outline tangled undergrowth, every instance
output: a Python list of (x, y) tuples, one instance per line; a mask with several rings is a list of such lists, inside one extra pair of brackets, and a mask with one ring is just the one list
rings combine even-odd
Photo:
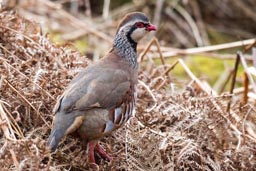
[[(210, 94), (206, 94), (199, 90), (197, 91), (190, 85), (184, 85), (184, 91), (175, 92), (171, 85), (174, 84), (168, 74), (164, 74), (167, 66), (157, 66), (147, 61), (143, 61), (139, 78), (137, 107), (135, 116), (122, 128), (109, 137), (104, 138), (101, 142), (102, 146), (113, 156), (113, 160), (109, 163), (97, 157), (100, 170), (158, 171), (163, 170), (203, 170), (216, 171), (255, 170), (256, 166), (256, 108), (251, 104), (241, 105), (237, 100), (232, 103), (230, 113), (226, 112), (227, 105), (231, 98), (231, 95), (214, 96)], [(0, 116), (1, 120), (0, 145), (0, 162), (1, 170), (89, 170), (89, 166), (87, 161), (86, 148), (80, 140), (74, 136), (68, 136), (61, 144), (56, 153), (51, 154), (47, 148), (46, 143), (50, 130), (52, 118), (52, 109), (57, 99), (71, 79), (82, 67), (86, 67), (91, 62), (82, 55), (68, 47), (61, 47), (49, 41), (46, 35), (40, 34), (40, 28), (37, 24), (22, 18), (12, 12), (5, 11), (0, 14), (0, 69), (1, 73), (0, 84)]]

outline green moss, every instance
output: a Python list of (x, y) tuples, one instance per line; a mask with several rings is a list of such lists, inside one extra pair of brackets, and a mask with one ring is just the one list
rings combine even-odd
[(87, 41), (85, 38), (81, 38), (74, 41), (70, 41), (68, 42), (63, 40), (61, 36), (62, 36), (62, 34), (57, 32), (49, 32), (49, 37), (51, 41), (61, 45), (69, 43), (67, 44), (71, 45), (70, 48), (72, 48), (76, 50), (77, 50), (83, 54), (85, 54), (88, 46)]
[(62, 38), (61, 39), (62, 33), (58, 32), (50, 31), (52, 30), (47, 30), (48, 35), (51, 41), (55, 43), (60, 44), (60, 45), (65, 44), (65, 40), (64, 42)]
[(188, 58), (187, 57), (186, 62), (187, 62), (189, 67), (194, 74), (198, 77), (203, 77), (211, 84), (212, 84), (216, 81), (223, 71), (224, 69), (224, 65), (223, 61), (217, 59), (213, 59), (206, 56), (196, 56)]
[[(233, 69), (235, 64), (235, 60), (228, 60), (222, 61), (224, 60), (209, 57), (209, 56), (194, 55), (192, 56), (181, 59), (183, 59), (185, 63), (195, 76), (201, 80), (205, 80), (212, 86), (215, 84), (218, 79), (222, 74), (226, 67)], [(179, 63), (171, 72), (170, 74), (173, 79), (174, 80), (178, 82), (178, 83), (183, 82), (186, 80), (191, 80), (191, 79), (187, 74), (184, 69)], [(241, 80), (243, 77), (243, 71), (244, 71), (241, 65), (239, 65), (238, 73), (237, 76), (237, 80)], [(173, 58), (169, 58), (165, 61), (169, 64), (171, 64), (178, 60), (178, 57), (171, 57)], [(230, 78), (228, 85), (226, 86), (226, 90), (229, 90), (231, 81), (231, 79)], [(157, 64), (161, 64), (161, 63), (160, 59), (157, 59), (156, 62)], [(239, 86), (242, 83), (238, 83)]]
[(88, 45), (86, 41), (87, 40), (81, 39), (74, 41), (74, 43), (73, 43), (75, 48), (81, 52), (83, 54), (85, 54), (87, 50)]

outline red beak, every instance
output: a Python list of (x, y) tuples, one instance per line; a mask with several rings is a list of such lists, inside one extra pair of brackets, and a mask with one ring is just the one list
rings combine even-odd
[(149, 24), (146, 28), (147, 31), (156, 31), (157, 30), (156, 26), (152, 25), (154, 24)]

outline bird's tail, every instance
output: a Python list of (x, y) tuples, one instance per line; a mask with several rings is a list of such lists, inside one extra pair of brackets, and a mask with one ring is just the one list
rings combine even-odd
[(78, 127), (79, 128), (83, 121), (83, 117), (78, 113), (67, 113), (69, 114), (63, 113), (57, 113), (54, 118), (52, 130), (48, 140), (48, 146), (52, 152), (56, 150), (60, 141), (63, 136), (75, 131)]
[(67, 130), (61, 129), (59, 129), (53, 128), (49, 137), (48, 142), (48, 146), (53, 153), (56, 150), (61, 139), (64, 135), (66, 131)]

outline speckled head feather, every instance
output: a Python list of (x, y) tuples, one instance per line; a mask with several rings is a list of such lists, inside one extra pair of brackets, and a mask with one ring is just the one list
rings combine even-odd
[(140, 20), (144, 22), (149, 22), (149, 19), (148, 18), (144, 13), (140, 12), (133, 12), (129, 13), (126, 15), (124, 17), (120, 22), (117, 28), (117, 32), (115, 33), (118, 33), (121, 27), (122, 27), (128, 22), (135, 20)]

